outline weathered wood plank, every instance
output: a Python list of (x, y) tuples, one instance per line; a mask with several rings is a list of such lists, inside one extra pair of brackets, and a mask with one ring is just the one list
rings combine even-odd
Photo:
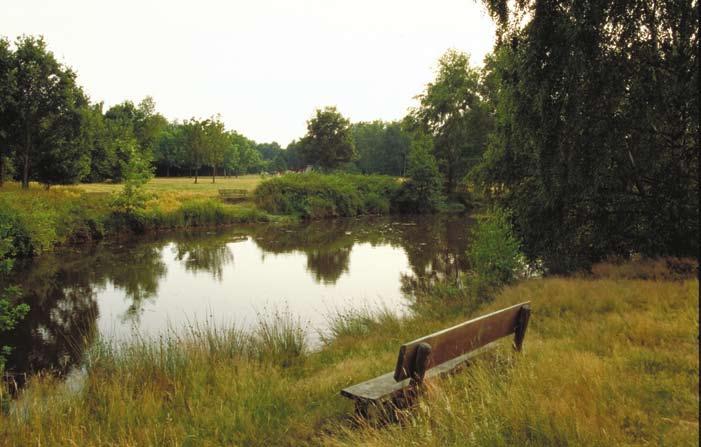
[(248, 191), (241, 189), (218, 189), (219, 196), (222, 200), (227, 201), (233, 201), (244, 200), (248, 198)]
[(518, 325), (518, 318), (522, 308), (530, 303), (525, 302), (474, 319), (455, 326), (415, 340), (401, 346), (393, 378), (398, 382), (411, 377), (414, 368), (418, 346), (426, 342), (431, 348), (431, 354), (428, 366), (430, 368), (443, 363), (488, 344), (500, 338), (515, 332)]
[[(341, 391), (342, 396), (357, 400), (362, 400), (374, 403), (396, 397), (400, 395), (406, 390), (411, 388), (409, 378), (399, 381), (395, 381), (393, 371), (383, 375), (355, 385), (346, 388)], [(455, 372), (475, 357), (483, 353), (496, 347), (497, 343), (493, 342), (467, 353), (437, 365), (425, 372), (424, 380), (441, 376)]]

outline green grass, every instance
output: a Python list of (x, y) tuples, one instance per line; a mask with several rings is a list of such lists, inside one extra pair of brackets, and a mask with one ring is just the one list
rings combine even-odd
[[(336, 315), (321, 350), (309, 351), (297, 320), (284, 313), (265, 320), (251, 333), (234, 328), (196, 327), (168, 334), (152, 343), (138, 342), (120, 346), (101, 345), (92, 350), (87, 365), (84, 385), (75, 391), (46, 376), (32, 378), (29, 387), (6, 414), (0, 415), (0, 445), (363, 445), (382, 446), (411, 445), (696, 445), (698, 441), (698, 282), (693, 275), (660, 276), (671, 263), (659, 260), (651, 264), (598, 265), (595, 275), (525, 280), (503, 290), (488, 305), (478, 306), (465, 290), (445, 285), (436, 299), (429, 290), (417, 300), (416, 315), (406, 319), (363, 311)], [(379, 428), (352, 421), (352, 403), (337, 394), (341, 388), (392, 370), (399, 344), (457, 322), (525, 300), (532, 301), (533, 312), (523, 354), (512, 353), (506, 340), (500, 350), (453, 377), (433, 382), (418, 408), (405, 414), (403, 423)], [(656, 273), (655, 279), (637, 279), (637, 269)]]

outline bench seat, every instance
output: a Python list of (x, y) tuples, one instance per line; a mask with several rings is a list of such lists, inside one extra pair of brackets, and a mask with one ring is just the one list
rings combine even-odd
[[(410, 387), (410, 383), (412, 379), (408, 378), (400, 381), (395, 381), (394, 376), (394, 371), (388, 373), (361, 383), (353, 385), (342, 390), (341, 394), (346, 397), (357, 400), (361, 400), (374, 403), (385, 401), (401, 395), (404, 391)], [(430, 379), (440, 377), (457, 372), (475, 357), (485, 352), (493, 349), (497, 347), (497, 342), (492, 342), (482, 347), (447, 361), (426, 371), (425, 379)]]

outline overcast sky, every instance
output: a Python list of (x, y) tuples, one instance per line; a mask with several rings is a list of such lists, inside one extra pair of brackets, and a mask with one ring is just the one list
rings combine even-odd
[(219, 113), (228, 126), (259, 142), (276, 140), (283, 145), (305, 133), (305, 123), (317, 108), (332, 104), (353, 121), (402, 118), (434, 74), (438, 57), (451, 47), (471, 54), (473, 64), (479, 64), (493, 45), (494, 27), (479, 0), (249, 0), (199, 0), (195, 1), (163, 0), (24, 0), (16, 2), (3, 1), (0, 7), (0, 34), (13, 40), (20, 34), (43, 34), (55, 56), (78, 72), (78, 80), (93, 101), (104, 101), (107, 107), (128, 99), (137, 102), (148, 94), (154, 97), (158, 111), (170, 119), (203, 118)]

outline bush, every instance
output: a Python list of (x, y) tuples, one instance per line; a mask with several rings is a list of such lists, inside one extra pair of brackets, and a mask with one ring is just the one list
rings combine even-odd
[(391, 207), (391, 200), (400, 188), (399, 182), (392, 177), (375, 175), (304, 173), (306, 174), (289, 174), (268, 180), (259, 185), (254, 192), (254, 200), (259, 207), (271, 213), (298, 215), (305, 218), (350, 217), (366, 214), (388, 214)]
[(435, 158), (426, 147), (417, 145), (413, 147), (409, 155), (409, 165), (408, 172), (409, 180), (405, 182), (395, 198), (396, 207), (401, 213), (434, 213), (440, 209), (445, 200), (441, 191), (443, 182)]
[(520, 251), (520, 243), (514, 235), (509, 213), (499, 208), (494, 208), (477, 222), (468, 254), (472, 269), (481, 283), (494, 287), (506, 284), (514, 280), (524, 264), (524, 257)]

